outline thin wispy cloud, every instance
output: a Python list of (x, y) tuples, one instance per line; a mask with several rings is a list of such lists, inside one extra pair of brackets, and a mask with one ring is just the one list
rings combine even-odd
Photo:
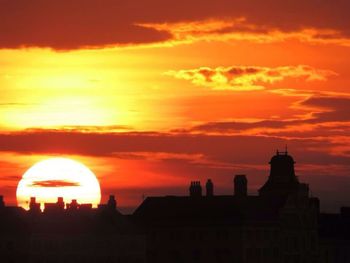
[(67, 181), (63, 180), (47, 180), (43, 181), (34, 181), (28, 186), (37, 187), (73, 187), (80, 186), (80, 183), (76, 182)]
[(330, 70), (318, 69), (305, 65), (300, 65), (296, 66), (284, 66), (272, 68), (268, 67), (248, 66), (242, 66), (220, 67), (213, 68), (207, 67), (203, 67), (195, 69), (183, 70), (174, 71), (174, 70), (166, 72), (165, 74), (179, 79), (183, 79), (191, 82), (196, 85), (210, 88), (218, 90), (223, 90), (227, 89), (240, 91), (249, 90), (260, 90), (264, 89), (266, 85), (282, 81), (288, 78), (304, 79), (306, 81), (323, 81), (332, 76), (337, 75), (336, 73)]

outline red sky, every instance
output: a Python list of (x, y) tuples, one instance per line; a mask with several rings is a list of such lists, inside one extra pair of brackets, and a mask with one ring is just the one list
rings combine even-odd
[(0, 156), (0, 192), (9, 204), (16, 204), (16, 187), (24, 172), (36, 162), (51, 156), (64, 156), (79, 160), (89, 167), (98, 177), (102, 190), (102, 202), (111, 192), (117, 196), (119, 207), (136, 207), (145, 195), (186, 194), (190, 180), (214, 180), (216, 194), (228, 194), (233, 192), (232, 178), (235, 174), (244, 173), (248, 176), (250, 193), (254, 194), (268, 176), (268, 161), (278, 148), (283, 150), (286, 143), (296, 162), (297, 174), (301, 180), (310, 184), (313, 195), (321, 198), (321, 209), (335, 211), (341, 205), (350, 205), (350, 196), (347, 189), (350, 183), (350, 21), (348, 17), (349, 1), (343, 0), (306, 1), (252, 0), (185, 1), (135, 0), (127, 1), (69, 0), (0, 0)]

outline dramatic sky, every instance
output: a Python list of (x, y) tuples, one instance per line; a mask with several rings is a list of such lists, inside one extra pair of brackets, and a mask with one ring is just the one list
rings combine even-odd
[(16, 204), (16, 187), (24, 172), (37, 161), (53, 156), (63, 156), (83, 162), (96, 174), (101, 185), (103, 202), (111, 192), (116, 195), (119, 206), (127, 210), (140, 204), (143, 196), (187, 194), (190, 180), (201, 180), (203, 185), (208, 178), (214, 180), (215, 194), (231, 194), (233, 190), (232, 178), (236, 174), (247, 174), (250, 193), (254, 194), (268, 176), (268, 162), (277, 149), (283, 150), (286, 144), (296, 163), (297, 174), (301, 181), (309, 183), (313, 196), (321, 197), (322, 210), (335, 211), (342, 205), (350, 205), (350, 39), (349, 0), (312, 0), (306, 1), (284, 0), (218, 0), (214, 1), (194, 0), (29, 0), (0, 0), (0, 190), (8, 204)]

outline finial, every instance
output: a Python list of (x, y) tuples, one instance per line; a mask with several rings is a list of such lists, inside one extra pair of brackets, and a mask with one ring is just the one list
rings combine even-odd
[(288, 147), (286, 143), (285, 150), (285, 155), (288, 155)]
[(279, 155), (279, 152), (277, 148), (276, 153), (276, 155)]

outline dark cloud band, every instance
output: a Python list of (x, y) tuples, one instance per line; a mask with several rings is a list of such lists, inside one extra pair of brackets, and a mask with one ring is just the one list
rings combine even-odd
[(47, 180), (45, 181), (36, 181), (32, 182), (30, 186), (35, 187), (72, 187), (79, 186), (81, 185), (77, 182), (74, 182), (62, 180)]
[[(1, 19), (0, 28), (0, 48), (39, 47), (47, 47), (57, 49), (75, 49), (85, 47), (95, 48), (116, 45), (154, 43), (168, 40), (172, 38), (171, 32), (165, 30), (161, 31), (154, 28), (141, 26), (142, 24), (163, 23), (175, 23), (193, 21), (201, 21), (211, 19), (236, 19), (244, 17), (249, 24), (255, 27), (254, 31), (260, 31), (279, 30), (285, 32), (289, 32), (312, 28), (319, 29), (333, 30), (333, 33), (319, 33), (318, 38), (349, 37), (350, 20), (348, 19), (349, 1), (341, 0), (330, 0), (290, 1), (270, 0), (266, 1), (254, 0), (220, 0), (216, 1), (184, 0), (173, 1), (153, 0), (133, 0), (127, 1), (101, 0), (55, 0), (51, 1), (43, 0), (0, 0), (0, 15)], [(252, 31), (251, 27), (232, 28), (232, 30)], [(225, 27), (217, 32), (230, 30)]]

